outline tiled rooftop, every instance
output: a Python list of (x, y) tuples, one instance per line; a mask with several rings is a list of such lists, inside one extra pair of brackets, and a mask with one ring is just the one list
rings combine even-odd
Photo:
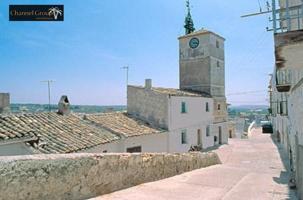
[(125, 137), (129, 137), (142, 135), (160, 133), (165, 131), (163, 130), (152, 126), (146, 122), (143, 121), (135, 118), (131, 116), (126, 113), (121, 113), (115, 112), (117, 113), (98, 114), (86, 115), (85, 117), (87, 120), (92, 122), (99, 126), (111, 131), (117, 134), (121, 134)]
[[(210, 99), (211, 95), (210, 94), (199, 92), (187, 90), (183, 90), (172, 88), (153, 87), (152, 87), (151, 90), (155, 92), (156, 92), (173, 96), (181, 96), (198, 97), (209, 97)], [(140, 86), (132, 86), (130, 87), (135, 87), (139, 88), (144, 89), (144, 87)]]
[(210, 97), (210, 95), (205, 93), (195, 92), (187, 90), (182, 90), (170, 88), (164, 88), (154, 87), (156, 88), (152, 88), (152, 90), (160, 93), (167, 94), (173, 96), (186, 96), (199, 97), (203, 96), (204, 97)]
[(96, 146), (97, 145), (120, 139), (119, 137), (109, 131), (91, 124), (77, 116), (72, 114), (65, 116), (59, 115), (56, 113), (37, 113), (35, 114), (27, 114), (0, 116), (0, 143), (20, 140), (31, 137), (36, 138), (40, 138), (38, 143), (33, 143), (34, 151), (41, 153), (67, 153), (74, 152)]

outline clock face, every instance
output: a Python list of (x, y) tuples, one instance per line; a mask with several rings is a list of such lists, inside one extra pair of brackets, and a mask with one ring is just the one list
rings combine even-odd
[(189, 46), (193, 49), (197, 48), (199, 45), (199, 39), (197, 38), (192, 38), (189, 42)]

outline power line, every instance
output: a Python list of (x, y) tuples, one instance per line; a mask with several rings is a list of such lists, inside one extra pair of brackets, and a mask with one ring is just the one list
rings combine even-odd
[(258, 93), (267, 92), (267, 90), (256, 90), (254, 91), (248, 91), (233, 93), (228, 94), (225, 96), (232, 96), (239, 95), (254, 94)]

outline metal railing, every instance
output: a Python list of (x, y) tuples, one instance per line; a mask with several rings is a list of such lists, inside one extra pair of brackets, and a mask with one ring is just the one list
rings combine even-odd
[[(273, 24), (273, 29), (268, 29), (268, 31), (272, 31), (275, 33), (281, 33), (296, 30), (301, 30), (303, 27), (303, 20), (302, 22), (303, 16), (303, 4), (302, 0), (301, 1), (298, 5), (290, 5), (290, 0), (283, 0), (285, 1), (285, 5), (281, 5), (283, 6), (277, 4), (276, 0), (272, 0), (272, 17), (270, 20)], [(278, 2), (282, 2), (284, 1), (280, 1)]]

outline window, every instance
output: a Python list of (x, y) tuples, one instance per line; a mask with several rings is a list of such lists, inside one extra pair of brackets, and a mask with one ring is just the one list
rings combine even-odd
[(137, 153), (142, 152), (142, 147), (140, 146), (136, 146), (138, 147), (131, 147), (126, 149), (126, 152), (129, 153)]
[(216, 44), (216, 48), (219, 48), (220, 47), (219, 42), (217, 39)]
[(197, 145), (201, 145), (201, 131), (199, 128), (197, 131)]
[(206, 128), (206, 136), (209, 137), (210, 135), (210, 129), (208, 125)]
[(218, 104), (217, 109), (220, 110), (221, 110), (221, 106), (222, 105)]
[(217, 67), (220, 67), (220, 63), (221, 62), (217, 61)]
[(209, 112), (209, 104), (210, 103), (206, 102), (206, 112)]
[(183, 144), (187, 144), (187, 135), (186, 130), (183, 130), (181, 133), (181, 143)]
[(181, 113), (187, 113), (187, 111), (186, 102), (182, 102), (181, 105)]
[(287, 101), (281, 101), (279, 104), (279, 114), (282, 115), (287, 115), (288, 114), (287, 111)]

